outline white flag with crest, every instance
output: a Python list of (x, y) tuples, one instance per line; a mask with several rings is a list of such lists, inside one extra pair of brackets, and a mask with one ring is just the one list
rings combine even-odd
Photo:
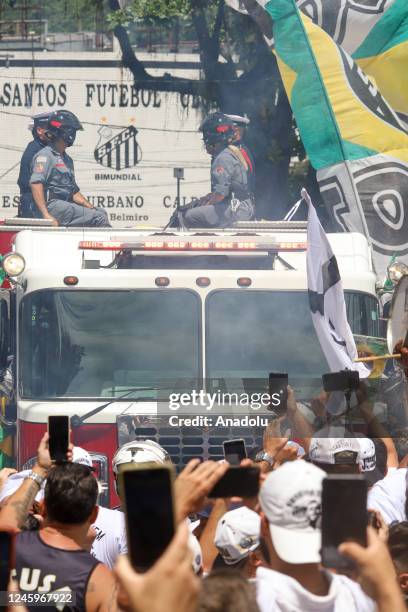
[(365, 378), (370, 374), (370, 370), (361, 363), (354, 363), (353, 359), (358, 356), (353, 336), (347, 319), (345, 299), (337, 262), (309, 195), (303, 188), (302, 197), (308, 203), (307, 254), (307, 271), (309, 300), (312, 319), (318, 339), (331, 371), (334, 372), (347, 369), (359, 371), (360, 378)]

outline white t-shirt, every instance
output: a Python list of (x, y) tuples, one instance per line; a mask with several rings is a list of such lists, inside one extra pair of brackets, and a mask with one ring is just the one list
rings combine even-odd
[(99, 506), (99, 511), (96, 521), (93, 526), (97, 533), (96, 539), (94, 541), (90, 553), (98, 560), (106, 565), (110, 568), (114, 566), (119, 555), (127, 553), (127, 546), (125, 521), (123, 512)]
[(295, 579), (279, 572), (265, 568), (257, 568), (257, 602), (261, 612), (375, 612), (377, 604), (364, 593), (359, 585), (344, 576), (325, 572), (331, 584), (327, 596), (317, 596), (303, 588)]
[(368, 493), (368, 508), (380, 511), (386, 523), (389, 524), (394, 521), (406, 521), (405, 511), (406, 495), (406, 480), (407, 468), (403, 468), (389, 471), (383, 479), (375, 483)]

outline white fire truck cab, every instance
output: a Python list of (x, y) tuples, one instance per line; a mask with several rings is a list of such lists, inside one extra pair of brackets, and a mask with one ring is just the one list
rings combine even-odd
[[(313, 329), (309, 310), (306, 273), (306, 225), (301, 222), (253, 222), (234, 229), (184, 232), (153, 230), (40, 228), (24, 229), (15, 235), (14, 252), (24, 256), (25, 270), (18, 276), (12, 277), (12, 289), (1, 289), (2, 361), (13, 356), (17, 429), (17, 462), (20, 469), (31, 464), (50, 414), (68, 414), (71, 418), (73, 443), (87, 449), (92, 456), (105, 492), (101, 503), (112, 504), (117, 500), (112, 485), (111, 458), (119, 445), (136, 437), (157, 440), (169, 452), (175, 464), (181, 466), (193, 456), (222, 456), (222, 441), (230, 437), (244, 437), (249, 447), (260, 446), (263, 427), (193, 426), (193, 421), (169, 420), (169, 396), (179, 397), (201, 387), (231, 390), (228, 381), (239, 381), (245, 389), (251, 379), (268, 379), (268, 372), (288, 372), (291, 384), (302, 394), (301, 381), (316, 380), (328, 369)], [(355, 334), (379, 336), (379, 305), (375, 290), (375, 276), (366, 239), (358, 233), (328, 235), (338, 261), (346, 296), (348, 318)], [(190, 415), (206, 413), (195, 406), (190, 406)]]

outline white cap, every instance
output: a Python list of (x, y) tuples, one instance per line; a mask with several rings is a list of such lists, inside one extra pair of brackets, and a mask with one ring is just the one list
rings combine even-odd
[(202, 552), (200, 544), (197, 538), (194, 534), (190, 532), (188, 540), (188, 546), (193, 556), (192, 566), (195, 574), (199, 574), (202, 568)]
[(125, 444), (117, 450), (112, 460), (112, 468), (114, 473), (117, 474), (119, 465), (130, 463), (144, 463), (151, 462), (159, 464), (163, 464), (167, 461), (171, 460), (166, 450), (153, 440), (136, 440)]
[[(27, 469), (19, 472), (8, 477), (4, 485), (0, 491), (0, 503), (5, 499), (15, 493), (22, 484), (24, 480), (29, 474), (31, 470)], [(90, 454), (84, 448), (73, 446), (73, 463), (85, 465), (91, 468), (93, 467), (92, 460)], [(35, 497), (35, 501), (41, 501), (44, 497), (44, 490), (46, 481), (44, 481), (40, 490)]]
[[(9, 476), (0, 491), (0, 502), (14, 494), (19, 488), (23, 484), (24, 480), (29, 474), (31, 470), (27, 469)], [(44, 489), (45, 483), (44, 481), (41, 487), (35, 498), (35, 501), (41, 501), (44, 496)]]
[(373, 486), (378, 481), (384, 479), (384, 474), (377, 468), (376, 453), (376, 447), (373, 440), (365, 437), (358, 438), (360, 447), (360, 460), (359, 462), (360, 468), (366, 479), (369, 487)]
[(214, 542), (224, 561), (228, 565), (232, 565), (237, 563), (246, 557), (259, 546), (260, 540), (260, 516), (255, 512), (245, 507), (239, 507), (223, 515), (219, 521), (216, 530)]
[(359, 463), (362, 471), (367, 472), (375, 470), (376, 466), (376, 451), (375, 446), (373, 440), (366, 438), (359, 438), (358, 440), (360, 447), (360, 459)]
[[(357, 438), (333, 438), (316, 437), (312, 438), (309, 450), (309, 454), (310, 460), (314, 463), (324, 463), (333, 465), (337, 463), (350, 463), (357, 464), (360, 460), (360, 445)], [(336, 459), (336, 455), (345, 451), (355, 453), (355, 457), (345, 461), (339, 461)]]
[(93, 466), (91, 456), (88, 451), (87, 451), (81, 447), (75, 446), (73, 448), (73, 457), (72, 462), (78, 464), (85, 465), (88, 467), (92, 468)]
[(259, 497), (261, 507), (269, 523), (270, 533), (274, 548), (277, 554), (283, 561), (294, 564), (317, 563), (321, 561), (320, 551), (321, 547), (321, 506), (322, 482), (326, 475), (324, 471), (314, 465), (303, 460), (292, 462), (287, 462), (278, 469), (268, 475), (261, 489)]

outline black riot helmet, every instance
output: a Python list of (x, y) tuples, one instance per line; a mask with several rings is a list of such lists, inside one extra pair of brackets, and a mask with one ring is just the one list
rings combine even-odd
[(232, 141), (234, 137), (234, 122), (227, 116), (220, 112), (216, 112), (209, 115), (204, 119), (198, 129), (203, 133), (203, 139), (206, 145), (214, 145), (218, 143), (225, 143), (225, 146)]
[(72, 112), (65, 110), (57, 110), (50, 114), (47, 129), (47, 135), (50, 139), (57, 138), (61, 138), (68, 147), (73, 145), (78, 130), (83, 130), (83, 126), (78, 119)]

